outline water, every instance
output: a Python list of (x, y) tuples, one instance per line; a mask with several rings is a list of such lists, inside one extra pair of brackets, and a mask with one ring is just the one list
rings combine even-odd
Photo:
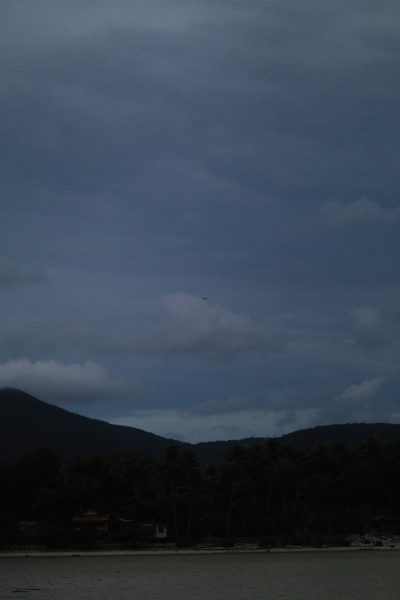
[(262, 554), (222, 554), (163, 556), (107, 556), (0, 558), (0, 599), (57, 600), (93, 599), (100, 600), (196, 600), (303, 600), (400, 600), (400, 551), (354, 551), (349, 552), (266, 553)]

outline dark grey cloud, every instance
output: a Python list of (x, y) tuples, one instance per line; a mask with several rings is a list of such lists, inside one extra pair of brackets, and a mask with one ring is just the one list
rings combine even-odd
[(364, 379), (360, 377), (354, 381), (348, 380), (347, 385), (320, 410), (318, 418), (322, 423), (365, 422), (399, 422), (398, 398), (400, 383), (398, 366), (394, 365), (390, 370), (386, 364), (386, 372), (379, 371), (380, 366), (376, 363), (369, 372), (370, 376)]
[(176, 293), (166, 296), (161, 301), (168, 320), (160, 341), (154, 340), (154, 348), (167, 353), (186, 354), (203, 354), (210, 357), (219, 359), (232, 358), (242, 353), (256, 351), (256, 350), (278, 352), (284, 350), (284, 344), (280, 335), (264, 326), (255, 323), (245, 314), (237, 314), (222, 306), (216, 305), (204, 298), (195, 297), (184, 293)]
[(347, 204), (336, 201), (330, 201), (323, 204), (321, 209), (323, 217), (330, 223), (334, 225), (344, 225), (360, 223), (392, 223), (400, 218), (400, 206), (395, 206), (394, 208), (381, 206), (380, 204), (367, 198), (362, 199), (347, 203)]
[(203, 401), (197, 405), (193, 406), (191, 410), (194, 414), (205, 415), (224, 415), (234, 413), (240, 413), (244, 411), (255, 410), (260, 408), (258, 404), (253, 399), (236, 396), (231, 397), (212, 399)]
[(45, 400), (55, 403), (84, 403), (89, 401), (118, 398), (125, 393), (126, 389), (123, 382), (114, 380), (101, 364), (89, 361), (83, 364), (65, 364), (55, 360), (43, 361), (31, 361), (27, 359), (12, 360), (0, 365), (0, 387), (10, 387), (21, 388)]
[[(223, 177), (233, 179), (245, 189), (271, 190), (311, 188), (307, 181), (336, 175), (345, 169), (347, 194), (349, 184), (348, 159), (354, 156), (353, 166), (358, 171), (364, 162), (357, 155), (361, 146), (369, 143), (366, 151), (374, 153), (387, 139), (388, 104), (396, 93), (392, 79), (396, 62), (390, 43), (396, 44), (396, 30), (388, 14), (382, 9), (361, 20), (353, 5), (328, 11), (326, 6), (304, 5), (301, 10), (275, 3), (233, 9), (217, 2), (210, 13), (210, 4), (198, 2), (182, 11), (188, 15), (185, 26), (171, 29), (168, 25), (152, 29), (129, 10), (124, 23), (108, 9), (99, 17), (84, 10), (91, 27), (78, 33), (73, 9), (63, 28), (57, 27), (40, 42), (29, 39), (17, 65), (11, 60), (11, 114), (20, 118), (9, 122), (13, 135), (23, 130), (28, 141), (20, 165), (29, 161), (28, 175), (37, 176), (35, 166), (39, 167), (42, 182), (51, 186), (65, 184), (65, 177), (71, 177), (71, 169), (65, 169), (66, 163), (74, 167), (74, 185), (88, 185), (94, 169), (97, 184), (122, 175), (128, 177), (154, 165), (158, 158), (188, 158)], [(172, 5), (171, 10), (177, 21), (184, 6), (180, 3)], [(380, 24), (385, 35), (377, 36), (376, 22)], [(29, 143), (36, 147), (33, 163)], [(41, 160), (51, 152), (51, 163)], [(37, 19), (32, 28), (41, 28)], [(354, 173), (352, 186), (360, 173)], [(30, 120), (21, 123), (21, 115)], [(363, 182), (371, 173), (364, 172)]]
[(213, 303), (207, 299), (180, 292), (163, 296), (158, 305), (158, 311), (154, 314), (159, 323), (153, 322), (133, 330), (107, 331), (98, 327), (76, 322), (65, 322), (43, 327), (19, 328), (6, 336), (6, 344), (14, 356), (50, 356), (56, 353), (62, 354), (63, 349), (70, 347), (97, 355), (108, 355), (133, 354), (169, 356), (184, 355), (199, 355), (212, 360), (226, 360), (233, 359), (241, 354), (258, 351), (265, 352), (281, 352), (285, 350), (285, 343), (282, 334), (252, 320), (248, 315), (235, 313), (227, 308)]
[(375, 350), (386, 346), (393, 341), (394, 331), (389, 332), (387, 326), (384, 321), (380, 311), (369, 306), (359, 306), (349, 311), (349, 316), (352, 327), (352, 332), (357, 343), (364, 349), (368, 351)]
[(27, 266), (23, 266), (0, 256), (0, 288), (8, 288), (28, 284), (42, 283), (46, 278), (45, 270), (35, 268)]
[(329, 407), (326, 411), (326, 418), (331, 422), (341, 422), (345, 421), (356, 422), (370, 422), (375, 420), (380, 421), (385, 414), (384, 420), (388, 420), (388, 413), (389, 403), (383, 394), (383, 389), (385, 381), (385, 376), (378, 376), (358, 383), (354, 383), (345, 388), (341, 394), (335, 398)]

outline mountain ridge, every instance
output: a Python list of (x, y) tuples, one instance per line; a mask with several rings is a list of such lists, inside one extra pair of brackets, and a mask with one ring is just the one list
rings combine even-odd
[[(4, 460), (15, 459), (40, 447), (50, 447), (63, 458), (86, 455), (127, 453), (138, 453), (157, 458), (163, 457), (167, 448), (172, 445), (176, 445), (183, 449), (192, 449), (202, 462), (219, 463), (233, 446), (261, 443), (272, 437), (254, 437), (235, 440), (204, 442), (193, 444), (161, 436), (133, 427), (114, 424), (77, 414), (34, 397), (28, 393), (14, 388), (1, 388), (0, 393), (0, 458)], [(321, 425), (296, 431), (274, 438), (282, 444), (304, 448), (308, 448), (324, 443), (342, 442), (350, 446), (354, 446), (371, 437), (376, 437), (389, 442), (400, 441), (400, 424), (384, 423), (350, 423), (344, 424)]]
[[(50, 447), (62, 456), (68, 457), (77, 455), (125, 452), (135, 452), (158, 456), (170, 445), (177, 441), (135, 428), (121, 425), (111, 424), (101, 420), (80, 415), (41, 400), (25, 392), (12, 388), (2, 388), (0, 392), (0, 457), (10, 458), (24, 454), (38, 447)], [(66, 440), (67, 436), (72, 436), (73, 442)], [(18, 449), (15, 441), (18, 436)], [(73, 443), (74, 449), (70, 448)]]

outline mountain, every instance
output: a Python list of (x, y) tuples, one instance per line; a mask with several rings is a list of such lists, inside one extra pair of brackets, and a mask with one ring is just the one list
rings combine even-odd
[[(339, 442), (350, 447), (354, 447), (371, 438), (377, 438), (385, 442), (391, 443), (400, 441), (400, 425), (387, 423), (350, 423), (319, 426), (295, 431), (276, 438), (282, 445), (295, 447), (303, 449), (310, 449), (321, 444), (329, 445)], [(261, 443), (271, 438), (252, 437), (239, 440), (204, 442), (194, 445), (196, 452), (203, 462), (211, 462), (217, 458), (226, 455), (234, 445), (251, 445)]]
[(280, 438), (282, 444), (290, 445), (301, 448), (309, 448), (321, 444), (332, 444), (336, 442), (341, 442), (351, 447), (358, 445), (364, 441), (371, 438), (377, 438), (385, 442), (393, 443), (400, 440), (400, 425), (388, 423), (351, 423), (349, 424), (340, 424), (320, 426), (312, 428), (295, 431), (287, 434)]
[[(207, 463), (220, 463), (232, 447), (237, 444), (247, 445), (264, 442), (268, 438), (248, 438), (241, 440), (206, 442), (195, 444), (185, 443), (153, 434), (136, 428), (111, 424), (76, 414), (42, 401), (20, 390), (6, 388), (0, 390), (0, 459), (11, 459), (24, 455), (40, 447), (49, 447), (62, 457), (70, 458), (74, 456), (119, 453), (139, 453), (158, 458), (163, 457), (167, 447), (174, 443), (184, 449), (192, 449), (201, 461)], [(296, 431), (277, 438), (282, 444), (303, 448), (310, 448), (321, 443), (343, 442), (351, 447), (367, 439), (372, 437), (391, 442), (400, 440), (400, 424), (373, 423), (369, 424), (356, 423), (352, 424), (320, 426)]]
[(78, 415), (40, 400), (20, 390), (6, 388), (0, 390), (0, 458), (9, 459), (26, 454), (39, 447), (48, 447), (54, 449), (59, 456), (68, 457), (82, 455), (107, 454), (123, 452), (140, 453), (155, 457), (161, 457), (168, 446), (178, 442), (136, 428), (109, 424), (102, 421)]

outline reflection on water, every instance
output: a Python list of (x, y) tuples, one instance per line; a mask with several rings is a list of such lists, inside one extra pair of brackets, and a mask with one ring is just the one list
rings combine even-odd
[(0, 599), (57, 600), (93, 599), (100, 600), (190, 600), (194, 599), (223, 600), (400, 600), (400, 551), (361, 551), (357, 552), (311, 552), (306, 553), (224, 554), (161, 556), (65, 557), (0, 558)]

